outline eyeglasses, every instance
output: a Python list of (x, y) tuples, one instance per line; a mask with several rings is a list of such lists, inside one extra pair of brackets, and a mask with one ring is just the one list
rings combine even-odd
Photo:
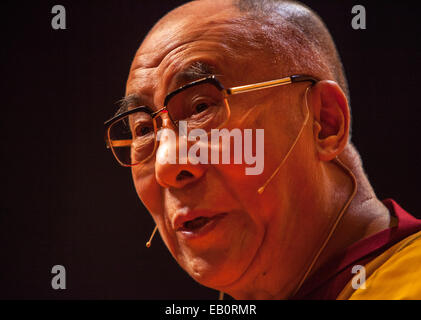
[(213, 75), (190, 83), (183, 86), (168, 94), (164, 101), (164, 106), (155, 112), (146, 106), (139, 106), (125, 112), (118, 114), (104, 123), (106, 127), (106, 146), (110, 149), (117, 160), (122, 166), (129, 167), (145, 163), (154, 155), (157, 148), (157, 135), (162, 126), (162, 117), (165, 113), (176, 128), (180, 121), (185, 121), (188, 130), (197, 129), (202, 129), (209, 133), (212, 129), (218, 129), (224, 126), (230, 118), (230, 108), (227, 98), (232, 95), (300, 82), (309, 81), (313, 84), (319, 81), (312, 77), (305, 75), (295, 75), (275, 80), (235, 87), (225, 89), (215, 76)]

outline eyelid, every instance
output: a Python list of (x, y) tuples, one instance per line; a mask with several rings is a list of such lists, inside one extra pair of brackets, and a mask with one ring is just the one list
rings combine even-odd
[(143, 125), (150, 123), (152, 123), (152, 119), (150, 117), (149, 119), (145, 116), (143, 116), (139, 114), (135, 117), (129, 118), (129, 126), (131, 129), (132, 130), (136, 129), (138, 126)]
[(133, 114), (133, 121), (140, 121), (144, 120), (145, 122), (148, 121), (152, 121), (152, 120), (151, 116), (145, 114), (141, 114), (141, 112)]

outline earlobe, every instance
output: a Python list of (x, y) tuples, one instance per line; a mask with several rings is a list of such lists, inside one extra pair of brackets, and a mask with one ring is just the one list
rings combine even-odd
[(329, 161), (333, 159), (342, 152), (348, 142), (349, 132), (350, 115), (347, 100), (342, 90), (336, 82), (328, 80), (318, 82), (312, 89), (311, 96), (311, 102), (313, 109), (314, 120), (313, 129), (314, 139), (319, 159), (323, 161)]

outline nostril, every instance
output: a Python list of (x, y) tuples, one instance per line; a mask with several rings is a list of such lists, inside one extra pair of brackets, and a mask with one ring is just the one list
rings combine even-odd
[(181, 181), (186, 179), (194, 177), (193, 174), (188, 171), (184, 170), (183, 170), (176, 176), (176, 180), (179, 181)]

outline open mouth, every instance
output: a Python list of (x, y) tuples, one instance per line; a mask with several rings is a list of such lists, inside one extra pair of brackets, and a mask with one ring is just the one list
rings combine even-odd
[(219, 221), (225, 217), (228, 213), (222, 213), (211, 217), (207, 217), (201, 216), (184, 222), (178, 229), (181, 233), (186, 234), (190, 236), (194, 236), (203, 235), (207, 233), (213, 229)]
[(199, 217), (189, 221), (185, 222), (183, 225), (183, 229), (190, 230), (192, 231), (195, 230), (199, 229), (208, 223), (212, 218), (203, 217)]

